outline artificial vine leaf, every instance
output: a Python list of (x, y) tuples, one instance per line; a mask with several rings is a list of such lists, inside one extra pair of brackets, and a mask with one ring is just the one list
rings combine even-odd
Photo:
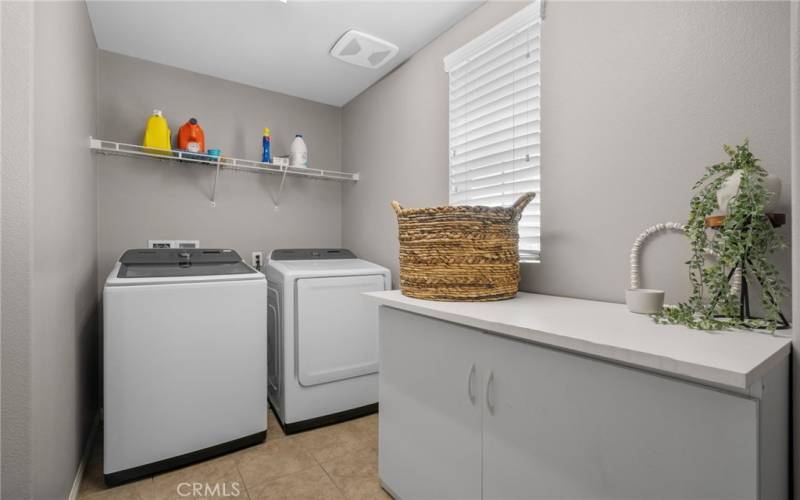
[[(771, 196), (762, 183), (767, 174), (749, 148), (749, 141), (745, 140), (742, 144), (734, 147), (724, 144), (723, 149), (729, 157), (727, 161), (709, 166), (694, 186), (686, 232), (691, 244), (691, 256), (687, 263), (692, 291), (689, 301), (673, 306), (666, 306), (662, 312), (653, 316), (656, 322), (666, 324), (681, 324), (695, 329), (712, 330), (735, 328), (765, 328), (773, 332), (780, 318), (780, 305), (788, 291), (775, 267), (767, 258), (775, 252), (787, 246), (775, 229), (764, 210)], [(762, 286), (760, 301), (765, 312), (765, 319), (739, 319), (739, 297), (730, 293), (729, 275), (741, 262), (746, 262), (748, 277), (757, 279)], [(728, 179), (736, 172), (740, 173), (739, 192), (729, 201), (724, 225), (713, 232), (706, 227), (706, 218), (718, 210), (717, 193)], [(707, 249), (711, 249), (719, 258), (709, 264), (705, 257)]]

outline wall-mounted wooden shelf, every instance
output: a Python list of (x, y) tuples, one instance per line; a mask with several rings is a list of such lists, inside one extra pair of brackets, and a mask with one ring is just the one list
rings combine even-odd
[[(178, 150), (162, 150), (129, 144), (97, 139), (90, 137), (89, 142), (90, 149), (98, 154), (147, 158), (183, 164), (215, 168), (216, 172), (212, 191), (211, 204), (215, 206), (215, 196), (217, 180), (220, 170), (231, 170), (278, 175), (283, 177), (278, 196), (283, 191), (285, 176), (301, 177), (322, 180), (345, 182), (357, 182), (360, 174), (339, 171), (325, 170), (303, 167), (295, 167), (228, 157), (227, 156), (217, 157)], [(277, 207), (278, 200), (274, 199)]]

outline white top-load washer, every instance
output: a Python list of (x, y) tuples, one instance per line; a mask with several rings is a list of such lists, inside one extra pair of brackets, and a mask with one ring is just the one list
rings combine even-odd
[(267, 285), (264, 275), (244, 263), (235, 251), (212, 249), (144, 249), (125, 252), (108, 277), (103, 294), (104, 322), (103, 346), (104, 362), (104, 476), (107, 484), (114, 485), (260, 442), (266, 438), (266, 316)]
[(378, 400), (378, 307), (364, 297), (362, 293), (391, 289), (390, 270), (376, 264), (359, 259), (347, 249), (284, 249), (272, 251), (266, 270), (268, 282), (268, 307), (269, 399), (284, 430), (290, 433), (375, 412)]

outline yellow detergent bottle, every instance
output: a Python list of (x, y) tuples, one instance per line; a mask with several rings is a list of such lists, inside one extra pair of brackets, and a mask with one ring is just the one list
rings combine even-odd
[(165, 119), (161, 110), (156, 109), (148, 119), (143, 142), (144, 148), (153, 148), (148, 150), (149, 153), (158, 154), (171, 155), (171, 133), (166, 119)]

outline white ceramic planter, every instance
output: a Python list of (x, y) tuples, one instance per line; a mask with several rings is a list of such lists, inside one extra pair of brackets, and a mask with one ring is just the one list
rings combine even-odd
[(631, 312), (642, 314), (655, 314), (659, 312), (663, 309), (665, 294), (664, 290), (646, 289), (628, 289), (626, 292), (626, 302), (628, 307)]
[[(717, 198), (719, 209), (714, 215), (727, 215), (729, 202), (737, 195), (741, 179), (741, 172), (737, 171), (730, 176), (722, 185), (717, 194)], [(771, 195), (768, 202), (765, 207), (765, 213), (771, 213), (776, 209), (778, 204), (782, 185), (780, 178), (769, 173), (762, 181), (766, 189)]]

